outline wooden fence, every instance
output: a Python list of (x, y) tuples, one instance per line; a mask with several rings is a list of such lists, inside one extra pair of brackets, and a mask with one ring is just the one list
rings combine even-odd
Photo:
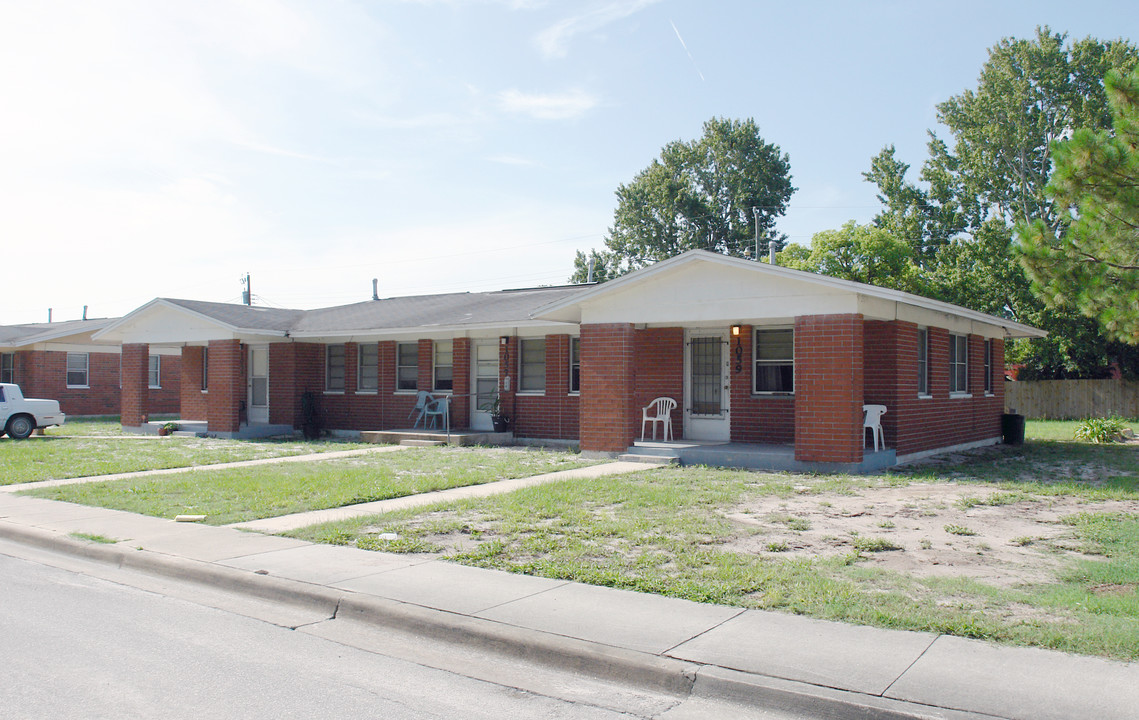
[(1005, 412), (1013, 412), (1033, 418), (1050, 419), (1080, 419), (1094, 417), (1118, 416), (1128, 418), (1139, 418), (1139, 382), (1119, 380), (1046, 380), (1042, 381), (1005, 382)]

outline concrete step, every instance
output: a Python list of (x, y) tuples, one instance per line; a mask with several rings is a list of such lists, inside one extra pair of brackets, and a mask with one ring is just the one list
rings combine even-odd
[(442, 446), (447, 444), (445, 441), (439, 440), (407, 439), (401, 439), (398, 445), (410, 447), (433, 447)]
[(656, 455), (633, 453), (626, 453), (618, 456), (618, 460), (626, 462), (635, 462), (647, 464), (663, 465), (675, 465), (679, 464), (679, 458), (675, 457)]

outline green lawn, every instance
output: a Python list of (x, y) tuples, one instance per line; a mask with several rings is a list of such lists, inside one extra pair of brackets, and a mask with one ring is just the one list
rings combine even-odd
[[(1088, 503), (1106, 499), (1139, 501), (1139, 448), (1033, 440), (1018, 448), (993, 447), (960, 464), (931, 464), (872, 477), (775, 474), (696, 468), (657, 469), (631, 475), (544, 485), (506, 495), (305, 528), (288, 535), (309, 540), (396, 552), (437, 552), (463, 564), (654, 593), (702, 602), (767, 609), (892, 628), (920, 630), (1132, 660), (1139, 659), (1139, 514), (1099, 513), (1093, 504), (1064, 518), (1058, 526), (1064, 538), (1048, 544), (1034, 537), (1014, 538), (1008, 545), (1025, 545), (1042, 560), (1057, 559), (1056, 568), (1046, 579), (1004, 586), (962, 577), (924, 577), (883, 569), (869, 560), (877, 552), (918, 555), (919, 547), (905, 548), (869, 535), (834, 539), (847, 550), (827, 557), (788, 557), (786, 542), (762, 543), (772, 524), (796, 534), (810, 523), (791, 514), (742, 521), (740, 510), (762, 501), (808, 500), (822, 506), (825, 498), (868, 495), (869, 490), (935, 486), (976, 491), (971, 505), (997, 506), (1032, 500), (1045, 504), (1067, 497)], [(970, 528), (939, 527), (940, 544), (977, 542)], [(877, 525), (884, 533), (896, 523), (885, 519)], [(395, 541), (380, 540), (383, 533), (397, 533)], [(747, 541), (761, 550), (738, 550)], [(984, 519), (969, 522), (985, 531)], [(980, 543), (977, 553), (992, 551)]]
[(181, 474), (107, 482), (95, 482), (31, 490), (28, 494), (51, 499), (124, 510), (169, 519), (181, 514), (204, 514), (208, 523), (220, 525), (311, 510), (331, 508), (516, 477), (523, 477), (595, 464), (570, 453), (500, 449), (441, 447), (408, 449), (351, 458), (276, 465), (211, 470), (205, 469)]
[(49, 436), (19, 441), (0, 438), (0, 484), (6, 485), (52, 479), (73, 478), (116, 473), (202, 465), (313, 453), (319, 453), (375, 446), (355, 443), (287, 441), (246, 441), (184, 437), (156, 438), (119, 438), (104, 436)]

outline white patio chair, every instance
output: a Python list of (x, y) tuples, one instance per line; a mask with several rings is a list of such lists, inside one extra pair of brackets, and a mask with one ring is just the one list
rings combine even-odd
[(865, 444), (865, 430), (868, 428), (872, 430), (875, 451), (878, 451), (880, 444), (882, 449), (885, 449), (883, 433), (881, 423), (881, 416), (887, 412), (887, 407), (883, 405), (863, 405), (864, 417), (863, 431)]
[(449, 433), (449, 409), (450, 397), (445, 396), (433, 399), (426, 404), (424, 411), (424, 427), (427, 428), (428, 420), (430, 421), (430, 427), (435, 430), (437, 420), (442, 420), (443, 429)]
[[(409, 413), (408, 419), (415, 415), (415, 420), (412, 426), (412, 429), (416, 428), (421, 420), (425, 420), (425, 413), (427, 405), (434, 399), (431, 393), (422, 390), (417, 393), (415, 405)], [(426, 422), (424, 422), (425, 427), (426, 429)]]
[(656, 438), (656, 423), (661, 423), (663, 427), (664, 442), (669, 442), (672, 438), (671, 411), (676, 408), (677, 402), (671, 398), (665, 397), (659, 397), (654, 400), (646, 407), (642, 409), (642, 428), (641, 441), (645, 441), (645, 423), (652, 423), (654, 442)]

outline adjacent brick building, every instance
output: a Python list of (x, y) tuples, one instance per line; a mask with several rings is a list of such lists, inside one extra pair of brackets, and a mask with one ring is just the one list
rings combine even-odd
[[(18, 384), (26, 397), (54, 399), (60, 402), (61, 411), (70, 416), (120, 415), (121, 382), (120, 345), (116, 343), (95, 341), (92, 335), (119, 319), (98, 319), (0, 326), (0, 381)], [(162, 349), (145, 359), (147, 402), (142, 406), (148, 414), (178, 413), (181, 400), (181, 353), (173, 349)]]
[(586, 452), (624, 452), (640, 435), (641, 408), (660, 395), (677, 399), (673, 434), (683, 441), (792, 448), (796, 462), (855, 467), (864, 461), (863, 404), (886, 405), (883, 426), (891, 463), (949, 449), (998, 442), (1003, 404), (1003, 349), (1006, 338), (1041, 336), (1040, 331), (1011, 321), (905, 293), (695, 250), (601, 285), (379, 299), (338, 307), (301, 311), (158, 298), (99, 332), (96, 340), (123, 343), (123, 425), (138, 426), (150, 396), (141, 363), (157, 351), (181, 354), (180, 406), (183, 419), (207, 421), (210, 432), (239, 435), (257, 427), (300, 428), (306, 403), (315, 403), (325, 428), (351, 431), (407, 428), (420, 391), (450, 397), (452, 429), (489, 429), (488, 405), (496, 396), (517, 437), (574, 441)]

